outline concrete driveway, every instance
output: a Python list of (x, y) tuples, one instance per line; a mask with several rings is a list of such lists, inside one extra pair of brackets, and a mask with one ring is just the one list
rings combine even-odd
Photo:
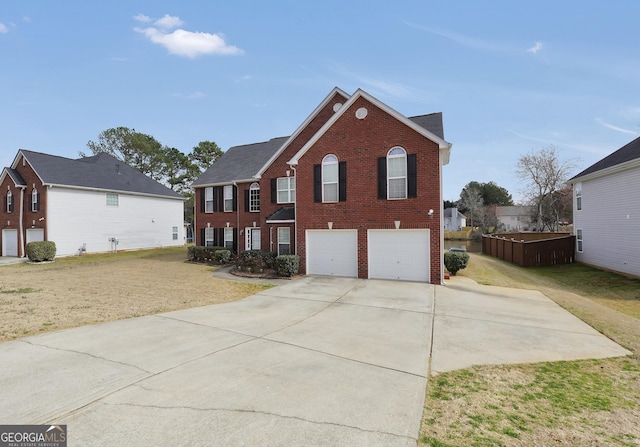
[(304, 277), (239, 301), (39, 335), (0, 344), (0, 424), (68, 424), (69, 446), (157, 445), (259, 446), (415, 446), (429, 371), (435, 373), (481, 363), (503, 363), (616, 356), (629, 353), (538, 293), (484, 287), (458, 280), (445, 287), (411, 283), (320, 277)]

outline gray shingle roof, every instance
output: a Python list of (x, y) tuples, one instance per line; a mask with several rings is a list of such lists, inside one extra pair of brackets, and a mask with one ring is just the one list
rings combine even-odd
[(233, 181), (252, 179), (264, 165), (288, 139), (290, 137), (278, 137), (265, 142), (236, 146), (230, 148), (202, 174), (192, 185), (194, 187), (222, 183), (229, 183)]
[(280, 221), (295, 221), (295, 207), (291, 206), (287, 206), (289, 207), (284, 207), (280, 208), (272, 214), (265, 219), (267, 223), (271, 222)]
[(73, 159), (25, 150), (20, 150), (44, 184), (50, 184), (66, 186), (137, 193), (167, 197), (185, 199), (182, 195), (168, 188), (114, 157), (108, 154), (103, 153), (90, 157)]
[(4, 169), (7, 174), (12, 180), (16, 186), (26, 186), (26, 183), (22, 177), (17, 170), (10, 168), (4, 168)]
[(410, 120), (422, 127), (426, 129), (440, 138), (444, 140), (444, 132), (443, 127), (442, 112), (437, 112), (439, 113), (435, 113), (412, 117), (409, 117), (409, 121)]
[(640, 137), (639, 137), (619, 149), (608, 156), (597, 162), (573, 177), (571, 180), (599, 171), (633, 160), (640, 158)]

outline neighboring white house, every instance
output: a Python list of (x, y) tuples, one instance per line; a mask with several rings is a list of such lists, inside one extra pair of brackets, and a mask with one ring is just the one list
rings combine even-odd
[(576, 237), (576, 261), (640, 277), (640, 138), (637, 138), (580, 173), (570, 180), (574, 190), (573, 211), (574, 233)]
[(0, 184), (3, 206), (0, 215), (2, 230), (2, 256), (25, 256), (25, 243), (36, 240), (48, 240), (56, 243), (56, 256), (76, 255), (86, 252), (102, 252), (184, 245), (184, 197), (143, 174), (110, 155), (102, 153), (91, 157), (72, 159), (24, 150), (19, 150), (11, 166), (2, 170)]
[(466, 226), (466, 218), (456, 207), (444, 209), (443, 226), (444, 230), (449, 231), (459, 231)]
[(501, 229), (501, 231), (514, 232), (528, 231), (532, 230), (534, 225), (532, 222), (533, 206), (519, 206), (496, 206), (495, 211), (498, 222), (498, 225)]

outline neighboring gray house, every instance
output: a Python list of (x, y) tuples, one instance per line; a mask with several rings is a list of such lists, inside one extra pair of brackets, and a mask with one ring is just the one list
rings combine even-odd
[(498, 222), (498, 226), (501, 227), (501, 231), (513, 232), (530, 231), (532, 230), (534, 225), (532, 222), (533, 206), (519, 206), (496, 206), (495, 209), (496, 215)]
[(576, 236), (576, 261), (640, 277), (640, 139), (639, 137), (578, 174), (569, 181), (574, 188), (573, 210), (574, 232)]
[(443, 226), (445, 231), (459, 231), (466, 226), (466, 218), (456, 207), (444, 209)]

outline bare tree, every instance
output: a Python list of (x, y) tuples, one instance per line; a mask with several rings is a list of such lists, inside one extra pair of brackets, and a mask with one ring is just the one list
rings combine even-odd
[(482, 197), (480, 192), (478, 188), (471, 185), (470, 187), (469, 185), (462, 190), (458, 204), (463, 209), (468, 213), (471, 223), (471, 227), (475, 226), (474, 225), (474, 217), (479, 217), (479, 214), (484, 205)]
[[(554, 202), (553, 198), (555, 194), (563, 188), (570, 174), (575, 168), (575, 160), (561, 161), (554, 146), (550, 146), (522, 156), (518, 160), (516, 172), (519, 178), (525, 182), (523, 193), (536, 208), (537, 231), (543, 231), (545, 224), (545, 214), (549, 214), (549, 204)], [(546, 224), (551, 228), (557, 228), (557, 223), (551, 224), (547, 218)]]

